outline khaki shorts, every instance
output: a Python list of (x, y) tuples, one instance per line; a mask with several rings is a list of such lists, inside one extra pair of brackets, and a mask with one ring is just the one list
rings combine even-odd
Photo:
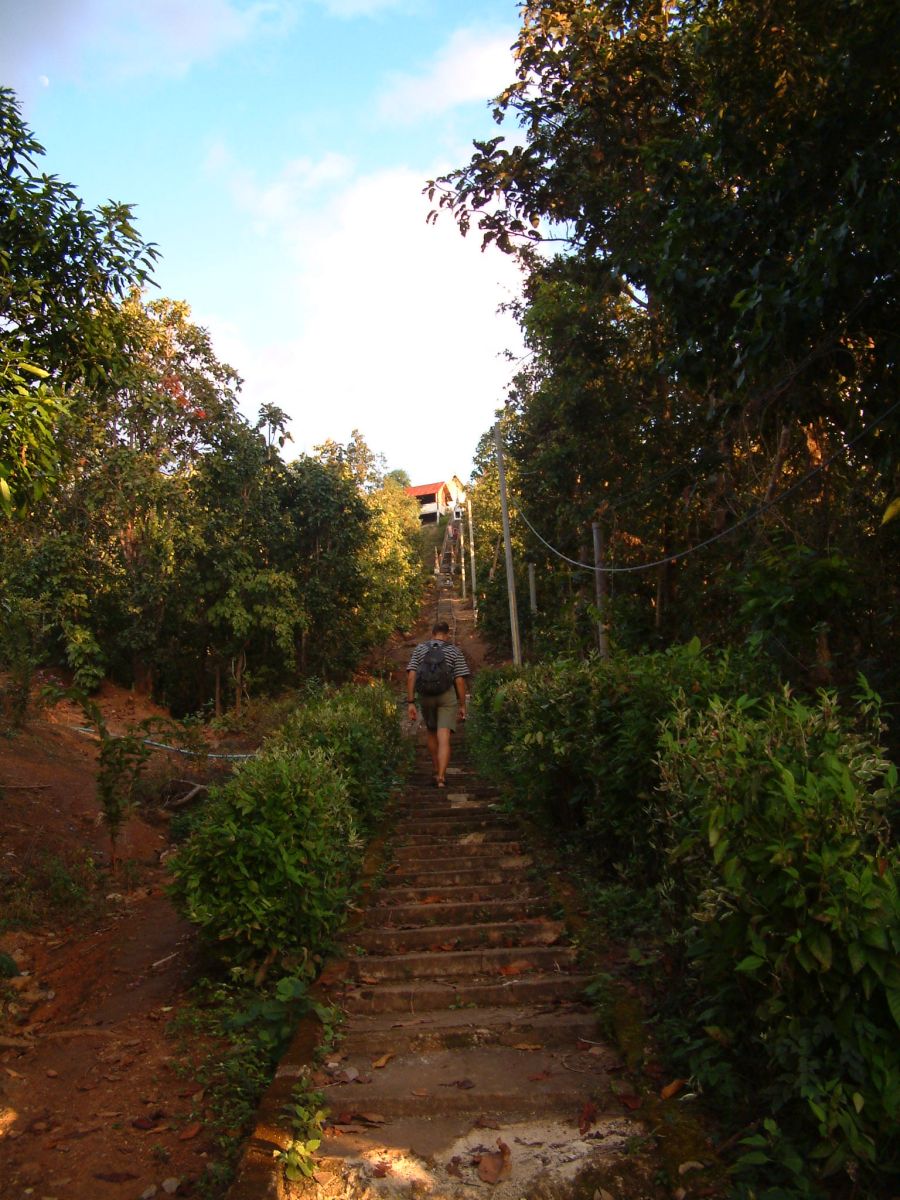
[(457, 717), (459, 706), (459, 701), (454, 686), (437, 696), (425, 699), (419, 697), (418, 702), (426, 727), (430, 732), (435, 732), (439, 729), (449, 729), (455, 733), (457, 726)]

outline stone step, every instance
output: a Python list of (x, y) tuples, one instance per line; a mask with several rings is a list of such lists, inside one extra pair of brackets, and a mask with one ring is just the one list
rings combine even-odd
[(432, 864), (438, 866), (447, 863), (458, 862), (462, 859), (491, 858), (504, 858), (521, 854), (521, 843), (516, 840), (487, 842), (481, 833), (463, 835), (452, 841), (440, 841), (425, 845), (404, 846), (397, 849), (393, 856), (395, 863), (402, 865)]
[(455, 885), (430, 888), (384, 885), (379, 892), (380, 905), (403, 904), (435, 904), (461, 902), (477, 903), (483, 901), (529, 899), (533, 896), (527, 882), (519, 876), (505, 882)]
[(408, 826), (404, 828), (398, 842), (397, 849), (425, 847), (439, 847), (443, 845), (455, 845), (456, 839), (469, 838), (479, 838), (484, 842), (503, 842), (515, 837), (517, 831), (506, 825), (497, 827), (490, 823), (484, 823), (480, 828), (471, 830), (463, 828), (451, 827), (441, 835), (441, 831), (426, 831), (419, 832), (411, 831)]
[(375, 986), (361, 985), (345, 992), (338, 1000), (347, 1013), (370, 1013), (387, 1012), (413, 1014), (428, 1011), (491, 1006), (504, 1007), (546, 1003), (578, 999), (592, 976), (573, 973), (554, 972), (549, 974), (514, 976), (497, 983), (497, 975), (489, 979), (460, 979), (449, 981), (382, 983)]
[(531, 866), (532, 860), (525, 856), (511, 856), (504, 858), (493, 858), (485, 857), (468, 862), (464, 866), (456, 865), (449, 867), (438, 865), (430, 866), (400, 865), (389, 871), (387, 878), (392, 886), (406, 885), (411, 887), (434, 888), (458, 885), (501, 884), (507, 882), (511, 877), (524, 874), (525, 870)]
[(357, 1056), (376, 1058), (387, 1052), (418, 1052), (422, 1050), (487, 1045), (532, 1046), (573, 1048), (582, 1044), (611, 1060), (612, 1052), (603, 1051), (595, 1014), (588, 1005), (579, 1002), (543, 1006), (522, 1006), (436, 1010), (409, 1017), (394, 1013), (354, 1014), (342, 1025), (340, 1048), (355, 1063)]
[(503, 831), (507, 838), (516, 836), (518, 829), (514, 822), (507, 818), (494, 814), (467, 813), (462, 811), (455, 815), (440, 816), (433, 818), (426, 815), (410, 817), (404, 821), (401, 833), (403, 841), (409, 842), (416, 836), (427, 835), (432, 838), (452, 837), (461, 833), (474, 832), (484, 830)]
[(461, 949), (482, 946), (508, 946), (553, 945), (563, 937), (565, 929), (563, 923), (542, 919), (486, 923), (469, 922), (455, 925), (432, 925), (417, 929), (373, 928), (357, 931), (353, 937), (354, 944), (375, 955), (406, 953), (422, 949), (442, 952), (446, 949)]
[(367, 955), (352, 961), (348, 978), (368, 983), (395, 980), (432, 980), (474, 976), (518, 976), (544, 971), (560, 970), (574, 965), (577, 953), (571, 945), (531, 945), (526, 947), (512, 946), (479, 947), (471, 950), (424, 951), (383, 955)]
[(420, 803), (398, 804), (394, 811), (404, 818), (421, 819), (456, 819), (464, 814), (469, 815), (496, 816), (502, 818), (506, 815), (504, 810), (488, 801), (469, 798), (463, 800), (445, 801), (442, 793), (437, 793), (440, 799), (429, 797)]
[(364, 919), (366, 926), (408, 928), (464, 922), (494, 922), (506, 919), (514, 919), (540, 914), (546, 907), (546, 899), (539, 897), (421, 904), (414, 903), (389, 905), (381, 904), (366, 911)]

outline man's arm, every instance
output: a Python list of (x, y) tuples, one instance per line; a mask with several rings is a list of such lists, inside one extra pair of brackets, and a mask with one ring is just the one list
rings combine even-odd
[(411, 719), (415, 719), (418, 715), (414, 697), (415, 693), (416, 670), (407, 670), (407, 693), (408, 715)]
[(465, 680), (466, 676), (458, 675), (454, 680), (458, 703), (458, 715), (460, 719), (466, 719), (466, 710), (467, 692)]

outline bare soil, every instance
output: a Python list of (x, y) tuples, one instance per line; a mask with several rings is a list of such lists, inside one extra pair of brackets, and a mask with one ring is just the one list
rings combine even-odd
[[(89, 1200), (197, 1194), (197, 1182), (214, 1156), (202, 1091), (173, 1031), (197, 971), (198, 947), (191, 927), (178, 917), (166, 895), (166, 856), (172, 850), (167, 813), (154, 803), (140, 809), (122, 827), (114, 865), (95, 795), (96, 741), (82, 731), (85, 716), (76, 704), (62, 702), (30, 715), (21, 731), (0, 739), (0, 957), (0, 1018), (0, 1199)], [(429, 633), (435, 602), (429, 601), (415, 630), (397, 637), (371, 657), (366, 670), (393, 681), (401, 698), (410, 648)], [(106, 682), (95, 698), (112, 733), (124, 732), (143, 719), (167, 714), (147, 700)], [(452, 621), (457, 640), (475, 670), (485, 661), (485, 649), (474, 631), (470, 606), (444, 600), (440, 617)], [(192, 777), (184, 760), (160, 751), (146, 769), (151, 778)]]
[[(210, 1145), (204, 1130), (202, 1098), (171, 1035), (171, 1021), (185, 1001), (196, 958), (195, 937), (167, 900), (165, 857), (169, 844), (168, 824), (160, 815), (131, 816), (119, 836), (115, 869), (95, 797), (96, 741), (79, 730), (85, 720), (78, 706), (61, 703), (29, 719), (22, 730), (0, 742), (0, 949), (6, 969), (0, 972), (0, 1197), (56, 1197), (60, 1200), (136, 1197), (177, 1179), (180, 1194), (189, 1194), (209, 1159)], [(144, 717), (165, 715), (153, 704), (106, 683), (97, 698), (110, 730), (120, 733)], [(150, 773), (187, 773), (183, 762), (171, 767), (162, 751), (150, 765)]]

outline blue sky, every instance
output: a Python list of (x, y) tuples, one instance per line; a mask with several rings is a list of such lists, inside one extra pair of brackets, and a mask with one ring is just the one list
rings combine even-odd
[(163, 254), (156, 275), (161, 294), (189, 301), (196, 321), (210, 329), (218, 355), (243, 376), (242, 409), (253, 418), (262, 402), (276, 403), (290, 414), (296, 449), (306, 450), (328, 437), (344, 442), (359, 427), (371, 447), (420, 482), (469, 472), (477, 438), (489, 427), (513, 368), (503, 352), (520, 353), (518, 330), (498, 306), (518, 294), (515, 266), (496, 251), (482, 254), (477, 236), (463, 240), (447, 216), (428, 227), (424, 181), (469, 159), (472, 138), (496, 134), (487, 101), (515, 77), (510, 46), (519, 26), (516, 0), (16, 0), (0, 0), (0, 81), (15, 87), (32, 131), (48, 150), (44, 168), (71, 182), (91, 206), (109, 198), (135, 204), (137, 227)]

